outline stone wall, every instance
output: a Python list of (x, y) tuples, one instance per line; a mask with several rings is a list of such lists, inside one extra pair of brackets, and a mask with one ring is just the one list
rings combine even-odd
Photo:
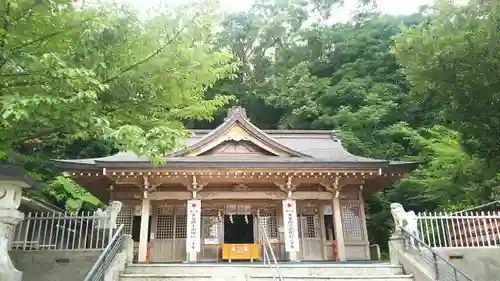
[(389, 248), (390, 260), (392, 264), (397, 265), (401, 265), (403, 269), (406, 274), (413, 274), (415, 281), (431, 281), (435, 280), (431, 271), (428, 265), (424, 264), (419, 260), (410, 252), (405, 251), (404, 246), (404, 240), (401, 236), (397, 236), (393, 235), (389, 240)]
[(71, 250), (66, 251), (62, 250), (60, 251), (13, 251), (9, 252), (12, 261), (17, 269), (23, 272), (23, 281), (69, 281), (67, 280), (81, 281), (96, 261), (102, 251), (98, 250)]
[(443, 248), (439, 249), (439, 253), (458, 268), (470, 276), (474, 280), (500, 281), (500, 247), (496, 247), (494, 248)]

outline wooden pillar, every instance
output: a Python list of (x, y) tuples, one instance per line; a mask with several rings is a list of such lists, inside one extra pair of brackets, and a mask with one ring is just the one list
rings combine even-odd
[(321, 246), (323, 260), (327, 260), (327, 253), (328, 249), (331, 251), (333, 249), (329, 248), (327, 248), (326, 243), (327, 239), (326, 238), (325, 217), (325, 207), (327, 206), (321, 205), (319, 207), (319, 220), (321, 235), (321, 242), (322, 248)]
[(346, 253), (345, 242), (344, 238), (342, 222), (341, 217), (341, 212), (340, 201), (338, 197), (339, 196), (334, 196), (332, 204), (333, 206), (333, 219), (335, 234), (335, 239), (337, 243), (338, 255), (339, 261), (346, 261)]
[(148, 242), (148, 234), (149, 230), (148, 228), (149, 224), (150, 208), (150, 199), (145, 196), (147, 198), (143, 198), (141, 208), (141, 215), (140, 232), (138, 258), (138, 262), (140, 263), (144, 263), (146, 262)]
[(366, 242), (365, 251), (365, 257), (370, 260), (370, 249), (368, 237), (367, 224), (365, 210), (365, 204), (363, 196), (363, 185), (360, 185), (359, 189), (358, 190), (358, 197), (360, 201), (360, 215), (362, 223), (363, 240)]
[[(277, 208), (276, 213), (277, 218), (276, 219), (278, 230), (278, 238), (277, 251), (280, 260), (286, 260), (287, 258), (286, 254), (287, 254), (284, 247), (285, 238), (284, 237), (285, 233), (284, 221), (284, 217), (282, 208)], [(260, 225), (259, 227), (259, 232), (260, 230)], [(260, 233), (259, 236), (257, 237), (260, 237)]]
[[(149, 263), (157, 261), (160, 257), (158, 256), (157, 252), (154, 251), (154, 241), (156, 237), (156, 233), (158, 226), (157, 224), (158, 220), (158, 202), (154, 200), (150, 200), (150, 214), (151, 222), (149, 230), (149, 248), (150, 246), (148, 257), (148, 261)], [(155, 248), (158, 249), (158, 246)], [(157, 245), (159, 245), (158, 242)]]

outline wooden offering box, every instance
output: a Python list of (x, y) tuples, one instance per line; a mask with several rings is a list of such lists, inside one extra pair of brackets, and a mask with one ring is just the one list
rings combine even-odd
[(251, 261), (260, 259), (259, 244), (222, 244), (222, 259), (230, 262), (233, 260), (249, 260)]

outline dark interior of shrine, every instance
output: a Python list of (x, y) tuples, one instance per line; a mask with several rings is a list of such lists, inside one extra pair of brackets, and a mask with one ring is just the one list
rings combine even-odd
[(254, 216), (248, 215), (246, 220), (244, 215), (232, 215), (232, 221), (229, 215), (224, 216), (224, 243), (229, 244), (250, 244), (254, 243), (253, 218)]

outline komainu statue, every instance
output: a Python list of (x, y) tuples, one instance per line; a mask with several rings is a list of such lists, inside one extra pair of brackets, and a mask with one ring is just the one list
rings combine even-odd
[(118, 201), (112, 201), (107, 208), (103, 211), (103, 210), (99, 208), (95, 213), (96, 216), (99, 217), (98, 222), (97, 228), (102, 229), (113, 229), (117, 228), (116, 222), (117, 216), (120, 211), (122, 207), (122, 203)]
[(415, 238), (419, 239), (418, 224), (418, 220), (416, 215), (414, 211), (406, 212), (401, 204), (397, 203), (391, 203), (390, 207), (392, 216), (394, 220), (395, 226), (394, 235), (399, 236), (403, 234), (401, 229), (405, 229), (404, 230), (411, 235), (408, 240), (410, 244), (410, 246), (414, 248), (418, 247), (418, 242)]

